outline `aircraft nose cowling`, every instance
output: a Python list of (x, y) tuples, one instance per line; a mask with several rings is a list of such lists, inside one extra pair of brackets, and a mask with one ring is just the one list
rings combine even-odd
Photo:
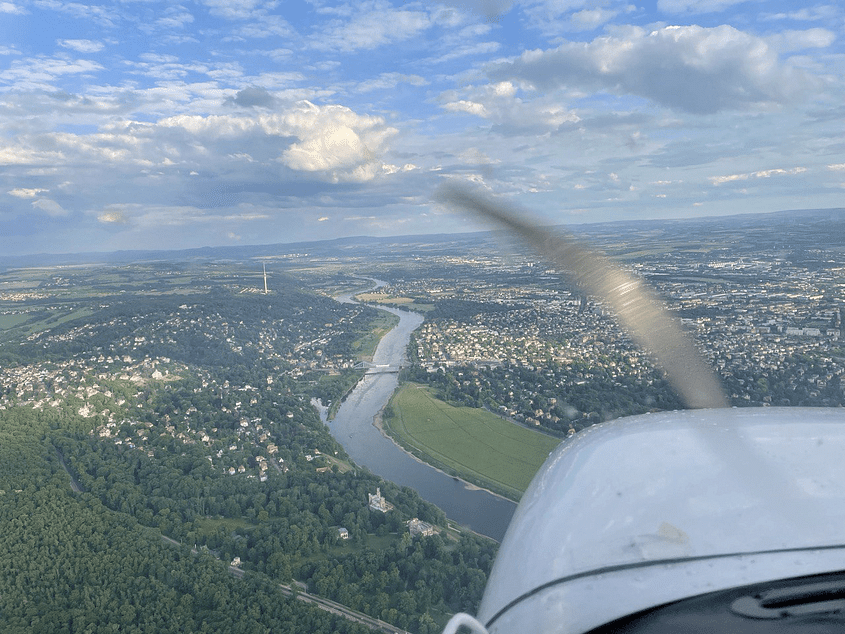
[(845, 411), (819, 408), (752, 408), (668, 412), (632, 417), (588, 428), (557, 448), (538, 472), (522, 499), (501, 546), (477, 616), (493, 632), (584, 632), (627, 614), (699, 594), (760, 581), (845, 569), (843, 530), (845, 526)]

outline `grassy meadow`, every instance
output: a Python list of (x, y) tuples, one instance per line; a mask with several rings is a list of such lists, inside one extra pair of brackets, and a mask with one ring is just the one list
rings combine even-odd
[(518, 500), (543, 462), (560, 440), (542, 433), (519, 426), (482, 409), (452, 406), (434, 397), (428, 389), (418, 384), (409, 383), (400, 388), (390, 401), (392, 415), (385, 417), (384, 423), (387, 430), (399, 443), (419, 457), (445, 471), (513, 499)]

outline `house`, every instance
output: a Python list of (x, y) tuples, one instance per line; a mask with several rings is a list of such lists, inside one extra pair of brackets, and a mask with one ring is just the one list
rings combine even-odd
[(377, 511), (385, 513), (395, 508), (392, 504), (388, 502), (381, 496), (379, 487), (378, 486), (376, 494), (368, 494), (369, 500), (369, 507), (371, 511)]
[(340, 538), (341, 539), (345, 540), (349, 539), (349, 534), (348, 530), (344, 527), (339, 527), (338, 530), (338, 534)]
[(412, 537), (423, 536), (429, 536), (433, 535), (437, 532), (433, 525), (415, 518), (407, 522), (409, 531)]

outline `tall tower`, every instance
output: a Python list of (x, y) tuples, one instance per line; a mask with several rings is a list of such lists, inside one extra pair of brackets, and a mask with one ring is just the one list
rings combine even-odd
[(267, 276), (266, 269), (266, 264), (262, 263), (263, 268), (264, 290), (264, 295), (268, 294)]

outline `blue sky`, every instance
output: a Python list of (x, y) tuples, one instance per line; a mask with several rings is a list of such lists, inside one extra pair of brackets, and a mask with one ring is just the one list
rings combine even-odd
[(639, 218), (668, 218), (845, 206), (845, 7), (839, 2), (700, 0), (446, 0), (442, 2), (205, 0), (181, 3), (138, 0), (86, 3), (61, 0), (0, 0), (0, 255), (275, 243), (359, 235), (395, 235), (478, 230), (480, 225), (433, 200), (438, 183), (463, 179), (563, 224)]

